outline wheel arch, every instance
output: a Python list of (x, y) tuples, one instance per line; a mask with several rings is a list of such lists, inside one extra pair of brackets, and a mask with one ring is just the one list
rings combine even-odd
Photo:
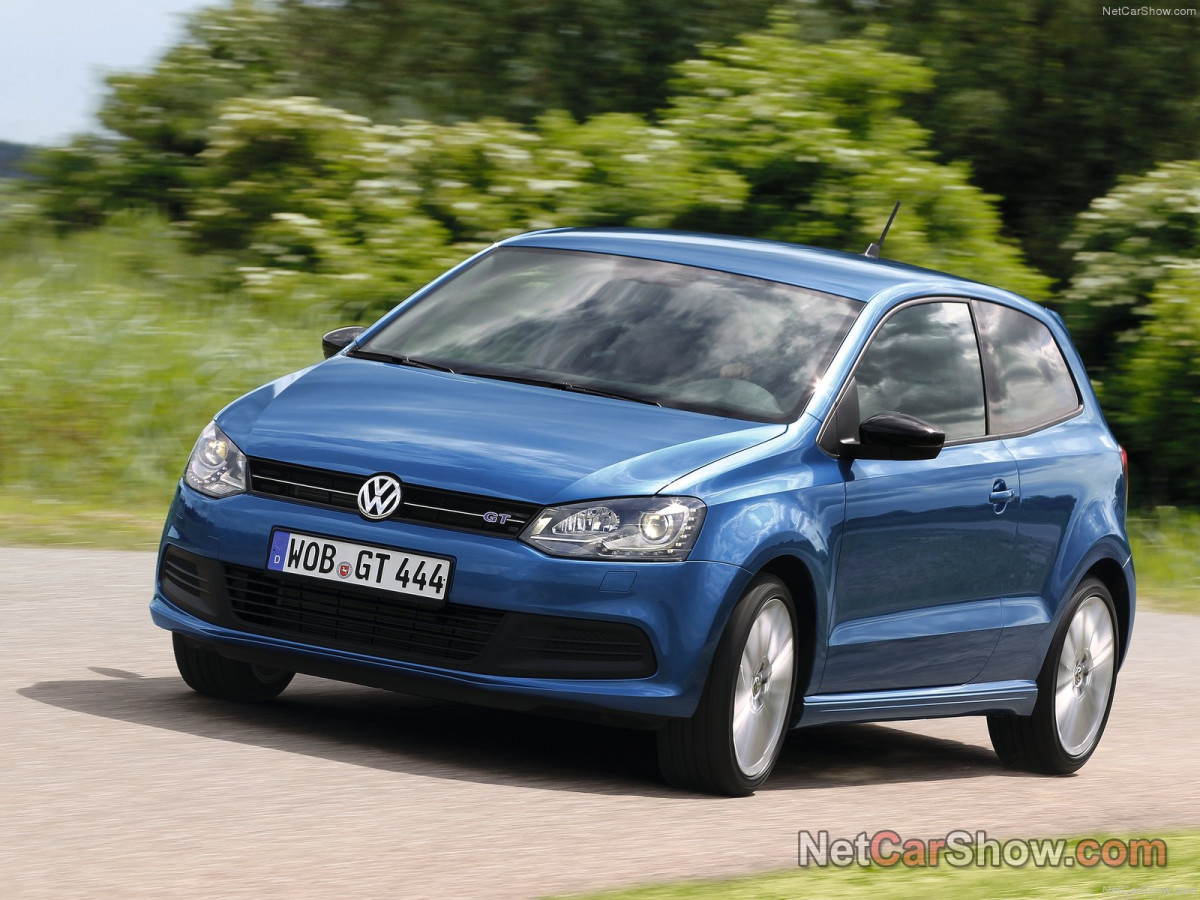
[(797, 681), (795, 686), (797, 702), (793, 720), (798, 719), (800, 703), (807, 689), (816, 682), (815, 662), (818, 621), (815, 582), (811, 571), (805, 562), (796, 555), (783, 554), (766, 561), (758, 570), (755, 577), (764, 574), (772, 575), (782, 580), (792, 597), (796, 618), (795, 626), (796, 642), (796, 665)]
[(1118, 621), (1117, 626), (1119, 645), (1119, 664), (1123, 663), (1131, 635), (1133, 612), (1133, 597), (1123, 567), (1113, 558), (1107, 556), (1097, 560), (1089, 567), (1080, 580), (1092, 577), (1099, 579), (1110, 592)]

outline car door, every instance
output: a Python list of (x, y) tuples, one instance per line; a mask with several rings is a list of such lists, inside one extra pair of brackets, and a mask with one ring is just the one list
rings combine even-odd
[(918, 301), (898, 308), (875, 330), (839, 400), (840, 415), (857, 404), (856, 422), (890, 410), (920, 418), (946, 431), (946, 446), (934, 460), (904, 461), (858, 459), (844, 463), (846, 510), (835, 577), (827, 656), (820, 693), (885, 690), (967, 683), (983, 669), (1003, 629), (1001, 600), (1011, 581), (1010, 566), (1016, 535), (1017, 464), (1002, 441), (987, 439), (987, 419), (981, 363), (970, 303), (957, 300)]
[(1096, 424), (1079, 414), (1084, 411), (1080, 394), (1062, 351), (1048, 327), (1022, 311), (1004, 305), (976, 300), (973, 304), (987, 378), (990, 432), (1001, 437), (1017, 463), (1022, 487), (1010, 592), (1005, 601), (1005, 631), (987, 671), (986, 680), (1004, 680), (1029, 676), (1029, 651), (1048, 642), (1055, 608), (1061, 597), (1053, 579), (1072, 521), (1089, 497), (1105, 496), (1105, 479), (1110, 485), (1120, 469), (1114, 469), (1114, 446), (1096, 438)]

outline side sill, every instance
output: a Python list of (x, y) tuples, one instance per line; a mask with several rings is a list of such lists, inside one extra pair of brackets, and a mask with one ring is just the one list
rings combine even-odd
[(841, 723), (916, 719), (1001, 713), (1024, 716), (1031, 715), (1037, 698), (1037, 687), (1034, 681), (1014, 680), (1008, 681), (913, 689), (816, 695), (804, 697), (802, 713), (796, 727)]

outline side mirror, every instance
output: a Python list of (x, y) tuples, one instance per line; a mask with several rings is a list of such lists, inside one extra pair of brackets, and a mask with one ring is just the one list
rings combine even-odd
[(326, 359), (338, 353), (354, 341), (366, 330), (364, 326), (347, 326), (332, 330), (322, 337), (322, 351)]
[(885, 412), (873, 416), (860, 424), (858, 440), (848, 439), (842, 440), (839, 445), (840, 455), (849, 459), (872, 459), (905, 461), (934, 459), (939, 455), (945, 440), (945, 432), (920, 418), (897, 412)]

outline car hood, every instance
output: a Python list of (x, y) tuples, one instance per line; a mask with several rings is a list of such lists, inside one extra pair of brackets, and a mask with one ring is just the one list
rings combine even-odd
[(361, 474), (388, 472), (415, 483), (542, 504), (597, 497), (648, 494), (700, 467), (784, 433), (786, 426), (756, 423), (540, 387), (413, 368), (345, 357), (337, 357), (251, 393), (220, 413), (218, 424), (250, 456)]

